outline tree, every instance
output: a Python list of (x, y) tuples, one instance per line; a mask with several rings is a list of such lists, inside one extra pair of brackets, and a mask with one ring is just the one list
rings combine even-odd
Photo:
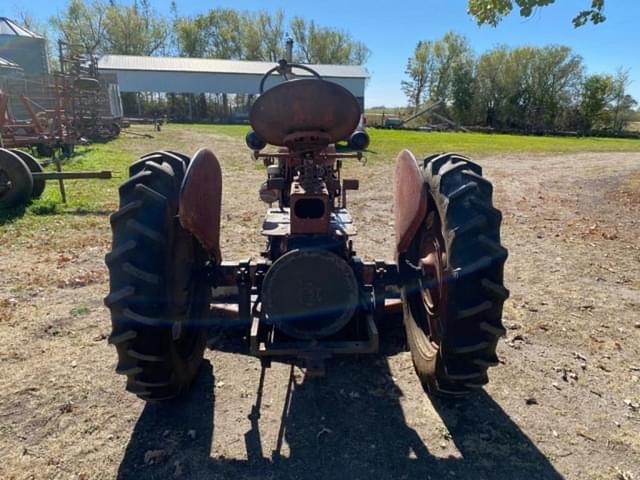
[(201, 17), (194, 18), (186, 17), (180, 17), (175, 19), (173, 29), (178, 52), (179, 55), (187, 57), (204, 57), (207, 49), (207, 40), (205, 34)]
[(105, 24), (107, 6), (98, 0), (93, 1), (90, 5), (85, 4), (84, 0), (70, 0), (65, 10), (56, 16), (52, 17), (50, 22), (54, 29), (58, 31), (60, 39), (72, 45), (79, 45), (83, 51), (95, 54), (99, 54), (103, 52), (106, 25)]
[(610, 99), (613, 88), (613, 79), (611, 75), (605, 75), (596, 74), (586, 77), (583, 83), (580, 106), (581, 122), (581, 128), (588, 131), (594, 128), (600, 128), (606, 125), (606, 121), (604, 115)]
[(536, 131), (552, 130), (565, 127), (572, 119), (567, 119), (567, 114), (577, 102), (580, 94), (584, 68), (582, 58), (571, 51), (568, 47), (558, 46), (551, 46), (542, 48), (526, 47), (511, 49), (499, 47), (482, 55), (478, 61), (475, 82), (474, 118), (479, 122), (485, 121), (488, 126), (498, 128), (521, 129)]
[(166, 20), (155, 13), (150, 5), (149, 0), (141, 0), (134, 2), (131, 6), (121, 5), (114, 2), (106, 9), (104, 34), (105, 38), (104, 49), (110, 53), (129, 55), (154, 55), (166, 47), (169, 34), (169, 28)]
[(451, 78), (451, 88), (452, 106), (455, 120), (461, 124), (467, 124), (471, 121), (472, 109), (474, 98), (475, 74), (475, 61), (471, 58), (470, 61), (458, 64), (453, 68)]
[(507, 86), (515, 84), (507, 79), (506, 71), (510, 52), (506, 46), (499, 46), (481, 56), (477, 63), (474, 87), (474, 105), (473, 118), (476, 123), (492, 127), (496, 127), (505, 123), (504, 115), (506, 100), (509, 95)]
[[(536, 8), (547, 6), (555, 2), (555, 0), (468, 0), (468, 11), (470, 15), (474, 17), (479, 25), (487, 24), (495, 27), (499, 22), (513, 10), (515, 4), (519, 9), (520, 15), (524, 17), (530, 17)], [(576, 28), (584, 25), (589, 22), (596, 24), (603, 22), (607, 19), (603, 13), (605, 0), (591, 0), (591, 7), (581, 11), (574, 17), (573, 23)]]
[(339, 30), (317, 26), (314, 21), (308, 22), (300, 17), (294, 17), (291, 21), (290, 26), (296, 49), (296, 60), (307, 63), (334, 64), (364, 64), (370, 55), (370, 51), (362, 42), (355, 40), (347, 33)]
[(578, 99), (584, 73), (584, 65), (582, 57), (574, 53), (568, 46), (549, 46), (537, 50), (532, 67), (533, 79), (531, 86), (531, 92), (532, 102), (535, 109), (529, 122), (529, 126), (541, 130), (554, 130), (558, 128), (561, 114), (569, 109)]
[(169, 35), (168, 25), (165, 19), (154, 12), (150, 5), (149, 0), (139, 0), (130, 5), (122, 5), (113, 0), (106, 4), (99, 0), (93, 0), (89, 5), (82, 0), (70, 0), (65, 10), (58, 15), (53, 17), (50, 22), (62, 40), (72, 45), (77, 45), (79, 50), (95, 54), (107, 53), (137, 55), (153, 55), (165, 48)]
[(429, 83), (434, 70), (433, 65), (434, 61), (433, 52), (433, 43), (429, 41), (419, 41), (414, 50), (413, 56), (408, 59), (405, 73), (409, 76), (409, 80), (402, 80), (401, 87), (403, 91), (408, 98), (409, 104), (416, 110), (423, 103), (426, 91), (427, 93)]
[(635, 99), (626, 93), (626, 91), (631, 82), (630, 77), (629, 70), (621, 68), (619, 68), (612, 82), (611, 100), (612, 102), (612, 128), (617, 131), (622, 131), (633, 116), (633, 110), (637, 103)]
[(273, 16), (266, 12), (260, 12), (257, 16), (256, 22), (257, 26), (258, 34), (261, 40), (262, 54), (262, 60), (276, 62), (284, 57), (284, 43), (285, 39), (284, 30), (284, 10), (278, 9)]
[(434, 102), (442, 102), (446, 107), (439, 109), (444, 111), (449, 104), (454, 104), (453, 109), (463, 116), (463, 110), (468, 109), (471, 103), (474, 62), (474, 58), (467, 40), (464, 36), (448, 31), (439, 41), (421, 41), (417, 44), (413, 54), (408, 60), (405, 72), (410, 79), (401, 81), (402, 90), (408, 98), (409, 103), (415, 110), (427, 100)]
[(457, 73), (463, 76), (463, 71), (472, 68), (473, 56), (468, 40), (464, 36), (451, 32), (447, 32), (442, 38), (433, 44), (433, 53), (434, 59), (433, 66), (434, 70), (430, 87), (429, 95), (432, 100), (439, 101), (449, 102), (452, 96), (453, 79)]

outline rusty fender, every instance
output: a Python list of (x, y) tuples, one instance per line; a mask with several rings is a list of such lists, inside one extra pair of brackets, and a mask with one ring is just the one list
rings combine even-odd
[(404, 253), (408, 248), (427, 212), (427, 194), (422, 171), (419, 166), (414, 156), (410, 151), (406, 149), (400, 152), (396, 160), (396, 165), (394, 179), (394, 221), (396, 245), (396, 255)]
[(179, 218), (181, 225), (195, 236), (209, 254), (217, 263), (221, 263), (220, 240), (220, 226), (222, 183), (221, 168), (216, 156), (209, 149), (200, 149), (193, 157), (188, 167), (181, 187), (179, 205)]

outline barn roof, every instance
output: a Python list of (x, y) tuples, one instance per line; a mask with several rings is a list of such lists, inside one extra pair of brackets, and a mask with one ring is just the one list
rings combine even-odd
[(21, 67), (17, 64), (9, 60), (2, 57), (0, 57), (0, 68), (10, 68), (21, 69)]
[[(177, 72), (217, 73), (262, 75), (276, 64), (272, 62), (200, 58), (168, 57), (159, 57), (116, 55), (107, 54), (101, 57), (98, 63), (99, 69), (108, 70), (152, 71)], [(369, 74), (364, 67), (357, 65), (334, 65), (314, 64), (309, 66), (316, 70), (321, 76), (347, 78), (368, 78)], [(300, 70), (300, 76), (306, 73)]]
[(19, 25), (14, 21), (6, 17), (0, 17), (0, 35), (11, 35), (25, 37), (38, 38), (42, 38), (41, 36)]

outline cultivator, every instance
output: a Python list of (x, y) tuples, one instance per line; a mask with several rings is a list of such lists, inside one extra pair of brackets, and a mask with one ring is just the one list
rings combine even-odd
[[(220, 246), (222, 171), (214, 153), (203, 148), (192, 157), (165, 151), (147, 155), (131, 165), (130, 178), (120, 188), (120, 209), (112, 215), (113, 247), (105, 259), (110, 273), (110, 292), (104, 301), (111, 311), (113, 330), (109, 340), (118, 351), (117, 372), (127, 376), (127, 389), (147, 401), (175, 397), (187, 388), (202, 361), (208, 330), (222, 310), (232, 310), (238, 324), (248, 326), (248, 352), (262, 359), (265, 366), (274, 360), (301, 362), (309, 375), (324, 375), (326, 360), (336, 355), (377, 353), (379, 349), (379, 326), (401, 308), (408, 343), (419, 379), (430, 393), (458, 397), (487, 383), (487, 368), (497, 364), (496, 343), (504, 331), (501, 322), (502, 304), (509, 294), (503, 285), (503, 267), (508, 253), (500, 244), (500, 214), (492, 205), (492, 188), (478, 165), (457, 154), (433, 155), (418, 163), (409, 150), (401, 151), (396, 162), (394, 205), (396, 260), (366, 261), (356, 255), (352, 244), (357, 232), (347, 207), (347, 191), (359, 189), (358, 180), (342, 178), (342, 162), (362, 160), (362, 153), (338, 153), (333, 145), (350, 137), (362, 115), (357, 101), (346, 89), (318, 77), (287, 80), (292, 68), (310, 68), (281, 62), (270, 73), (281, 73), (286, 81), (262, 93), (252, 107), (247, 145), (264, 164), (268, 175), (259, 195), (269, 206), (261, 228), (267, 244), (260, 261), (223, 262)], [(277, 149), (265, 151), (267, 144)]]
[(41, 156), (51, 156), (54, 149), (61, 148), (63, 155), (69, 155), (76, 143), (86, 140), (102, 141), (111, 139), (121, 132), (122, 107), (116, 79), (112, 76), (99, 75), (96, 58), (88, 54), (76, 54), (77, 47), (59, 41), (59, 56), (60, 70), (52, 74), (39, 77), (16, 75), (0, 78), (0, 140), (3, 148), (12, 148), (36, 146)]
[[(41, 195), (47, 180), (58, 180), (63, 202), (66, 202), (64, 179), (111, 179), (111, 172), (62, 172), (61, 159), (72, 155), (76, 144), (88, 140), (104, 141), (119, 135), (122, 112), (119, 93), (115, 80), (98, 75), (96, 59), (91, 55), (75, 54), (78, 48), (60, 41), (59, 46), (60, 71), (43, 77), (30, 77), (22, 75), (0, 78), (0, 208), (15, 207)], [(35, 148), (40, 157), (49, 157), (56, 166), (56, 172), (45, 172), (36, 159), (19, 148)]]
[(94, 141), (105, 141), (120, 135), (123, 112), (116, 77), (112, 75), (99, 74), (96, 57), (89, 54), (78, 54), (79, 47), (59, 40), (59, 53), (60, 73), (66, 81), (65, 89), (61, 96), (66, 102), (66, 107), (70, 114), (71, 122), (74, 128), (82, 138)]

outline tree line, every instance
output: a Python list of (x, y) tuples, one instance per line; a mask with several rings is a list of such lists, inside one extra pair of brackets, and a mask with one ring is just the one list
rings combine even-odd
[(578, 131), (609, 130), (620, 131), (633, 116), (637, 102), (627, 92), (630, 81), (629, 72), (621, 68), (615, 74), (587, 74), (583, 58), (566, 46), (554, 45), (543, 47), (516, 47), (499, 46), (478, 56), (474, 54), (467, 38), (449, 31), (439, 40), (418, 42), (406, 66), (406, 78), (401, 85), (411, 108), (416, 112), (423, 106), (439, 103), (436, 111), (449, 117), (459, 124), (489, 127), (496, 129), (537, 132), (554, 131)]
[(84, 51), (98, 55), (105, 53), (132, 55), (175, 55), (263, 61), (278, 61), (284, 54), (284, 47), (287, 33), (295, 40), (294, 60), (308, 63), (363, 64), (371, 53), (363, 43), (352, 38), (347, 32), (322, 26), (298, 16), (293, 17), (287, 24), (283, 10), (251, 12), (227, 8), (215, 8), (194, 16), (181, 16), (175, 1), (171, 4), (171, 15), (163, 16), (152, 8), (150, 0), (135, 0), (130, 5), (111, 0), (107, 3), (100, 0), (69, 0), (65, 8), (50, 20), (55, 35), (68, 43), (79, 46)]
[[(130, 4), (120, 3), (116, 0), (69, 0), (64, 9), (51, 19), (52, 36), (77, 47), (78, 52), (88, 52), (94, 55), (106, 54), (175, 56), (276, 62), (285, 56), (286, 40), (289, 35), (294, 40), (293, 61), (307, 63), (346, 64), (364, 64), (371, 53), (365, 45), (344, 31), (319, 25), (315, 21), (296, 16), (287, 21), (283, 10), (250, 12), (229, 8), (214, 8), (194, 16), (180, 15), (175, 1), (171, 4), (170, 15), (161, 15), (152, 8), (150, 0), (135, 0)], [(124, 94), (123, 101), (126, 113), (148, 115), (168, 114), (177, 118), (228, 119), (233, 109), (245, 109), (253, 98), (243, 95), (208, 94), (194, 95), (177, 92), (168, 95)]]

